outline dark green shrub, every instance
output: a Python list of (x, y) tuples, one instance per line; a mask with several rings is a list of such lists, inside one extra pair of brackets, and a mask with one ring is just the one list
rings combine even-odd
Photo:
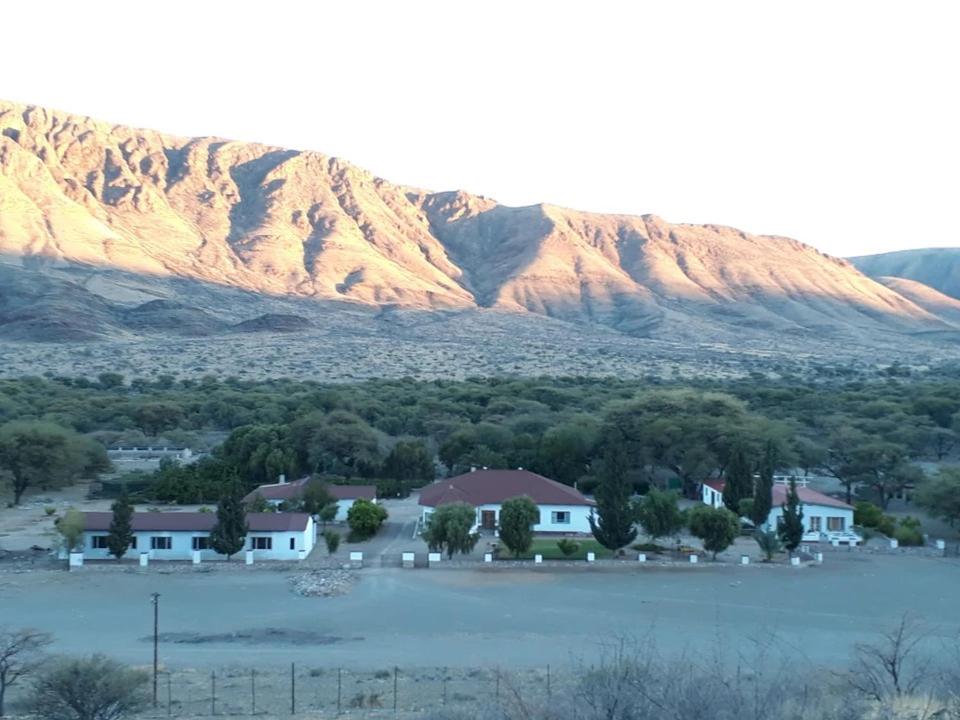
[(894, 532), (892, 536), (898, 541), (901, 546), (922, 546), (924, 543), (920, 520), (912, 517), (905, 517), (900, 520), (899, 525)]
[(578, 543), (568, 538), (564, 538), (556, 542), (557, 546), (563, 555), (568, 557), (575, 554), (579, 549), (580, 547)]
[(888, 537), (893, 537), (896, 530), (896, 520), (894, 517), (887, 515), (883, 515), (876, 527), (877, 531)]
[(863, 527), (878, 528), (883, 519), (883, 513), (880, 507), (868, 501), (858, 501), (855, 506), (854, 513), (854, 524)]

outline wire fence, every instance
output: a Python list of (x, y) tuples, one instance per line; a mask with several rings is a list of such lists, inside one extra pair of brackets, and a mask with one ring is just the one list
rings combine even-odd
[(161, 671), (157, 676), (156, 701), (142, 716), (152, 718), (177, 717), (335, 715), (408, 714), (447, 706), (476, 707), (522, 696), (527, 701), (549, 700), (559, 674), (550, 667), (504, 672), (497, 668), (414, 668), (391, 667), (373, 671), (360, 671), (340, 667), (320, 668), (292, 664), (286, 669), (263, 669), (235, 666), (209, 670), (192, 669)]

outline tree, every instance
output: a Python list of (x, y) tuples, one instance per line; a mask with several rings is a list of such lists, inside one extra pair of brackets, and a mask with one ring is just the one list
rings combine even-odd
[(85, 524), (83, 514), (75, 508), (69, 508), (62, 517), (58, 518), (55, 522), (55, 526), (63, 541), (63, 545), (67, 552), (72, 552), (78, 548), (82, 540)]
[(400, 483), (401, 491), (411, 482), (427, 482), (433, 480), (435, 476), (434, 460), (422, 441), (399, 441), (391, 450), (384, 461), (381, 472), (382, 476), (394, 479)]
[(754, 489), (752, 505), (750, 509), (749, 517), (756, 528), (760, 528), (767, 523), (772, 507), (772, 492), (776, 462), (776, 448), (772, 442), (768, 442), (765, 447)]
[(271, 511), (271, 505), (261, 493), (256, 492), (246, 504), (246, 511), (250, 513), (263, 513)]
[(683, 527), (684, 522), (682, 514), (678, 506), (678, 498), (675, 492), (651, 489), (640, 503), (637, 509), (637, 519), (647, 536), (654, 542), (663, 537), (672, 537), (677, 535)]
[(154, 437), (159, 435), (165, 430), (175, 428), (182, 418), (183, 411), (180, 406), (171, 402), (148, 402), (137, 407), (133, 414), (134, 420), (139, 428), (148, 436)]
[(358, 498), (352, 505), (347, 513), (347, 521), (354, 539), (366, 539), (376, 534), (388, 516), (386, 509), (370, 500), (363, 498)]
[(36, 670), (40, 665), (43, 649), (52, 643), (52, 638), (49, 634), (30, 629), (11, 630), (0, 628), (0, 717), (4, 717), (6, 691), (20, 680)]
[(54, 488), (63, 486), (80, 476), (109, 468), (104, 448), (73, 431), (50, 422), (38, 421), (13, 421), (0, 426), (0, 471), (6, 470), (11, 478), (15, 505), (19, 503), (27, 487)]
[(530, 550), (533, 542), (533, 526), (537, 523), (539, 516), (539, 510), (533, 500), (525, 496), (508, 499), (502, 503), (499, 518), (499, 537), (504, 546), (513, 553), (515, 558)]
[(923, 479), (923, 473), (918, 467), (908, 463), (906, 458), (907, 454), (906, 448), (896, 443), (878, 441), (867, 443), (856, 448), (852, 453), (852, 468), (858, 480), (875, 491), (880, 507), (886, 511), (890, 499), (907, 485), (918, 482)]
[(712, 553), (712, 557), (715, 561), (717, 554), (732, 545), (740, 530), (740, 522), (738, 516), (726, 508), (716, 508), (706, 505), (698, 505), (689, 513), (688, 522), (691, 533), (702, 541), (704, 549)]
[(234, 483), (228, 487), (218, 502), (216, 523), (210, 532), (210, 545), (216, 552), (227, 556), (228, 560), (244, 547), (248, 526), (246, 518), (246, 511), (243, 505), (238, 484)]
[(782, 506), (782, 514), (777, 532), (787, 551), (791, 553), (797, 548), (802, 541), (804, 530), (803, 519), (804, 515), (797, 490), (795, 478), (791, 477), (789, 483), (786, 501)]
[(335, 554), (341, 542), (341, 534), (332, 530), (325, 530), (323, 533), (325, 544), (329, 555)]
[(479, 540), (479, 533), (471, 532), (476, 520), (476, 509), (467, 503), (450, 503), (439, 506), (429, 517), (423, 532), (423, 538), (432, 552), (446, 552), (449, 559), (455, 554), (470, 554)]
[(123, 492), (119, 498), (111, 505), (112, 517), (107, 538), (107, 545), (111, 555), (120, 560), (133, 543), (135, 537), (132, 527), (132, 520), (134, 509), (126, 492)]
[(146, 687), (149, 676), (144, 671), (131, 669), (102, 655), (94, 655), (88, 658), (64, 659), (57, 661), (41, 673), (35, 682), (33, 696), (30, 704), (34, 714), (43, 720), (117, 720), (136, 713), (147, 705)]
[(336, 507), (335, 499), (331, 494), (326, 484), (318, 480), (314, 479), (308, 482), (302, 494), (300, 506), (303, 512), (313, 515), (319, 515), (323, 508), (332, 504)]
[(782, 551), (783, 547), (779, 537), (776, 531), (772, 529), (763, 529), (758, 527), (754, 534), (754, 538), (761, 550), (764, 554), (766, 561), (772, 560), (773, 556)]
[(333, 502), (323, 506), (318, 514), (319, 518), (325, 527), (327, 523), (332, 522), (336, 517), (339, 507), (337, 503)]
[(722, 496), (725, 507), (739, 517), (741, 500), (751, 497), (753, 489), (753, 481), (751, 469), (743, 445), (738, 443), (731, 452), (725, 475), (725, 483)]
[(914, 496), (915, 502), (933, 516), (945, 521), (953, 527), (960, 525), (960, 468), (941, 468), (936, 476), (919, 485)]
[(605, 547), (615, 552), (631, 543), (636, 537), (635, 517), (636, 513), (631, 499), (633, 487), (626, 479), (628, 464), (624, 445), (618, 432), (612, 428), (603, 435), (608, 439), (604, 453), (600, 481), (595, 493), (596, 513), (591, 510), (589, 521), (592, 533), (598, 542)]

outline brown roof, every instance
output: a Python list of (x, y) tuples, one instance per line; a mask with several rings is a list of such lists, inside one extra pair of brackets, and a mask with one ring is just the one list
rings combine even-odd
[(480, 470), (438, 481), (424, 488), (420, 494), (419, 505), (434, 507), (455, 502), (465, 502), (475, 506), (490, 504), (499, 504), (508, 499), (520, 496), (528, 496), (539, 505), (593, 505), (594, 503), (583, 496), (578, 490), (532, 472), (521, 470)]
[[(797, 485), (797, 494), (802, 504), (833, 507), (853, 510), (851, 506), (842, 501), (819, 492), (810, 488)], [(787, 503), (788, 486), (777, 482), (772, 489), (772, 507), (779, 507)], [(724, 480), (707, 480), (703, 484), (721, 493), (726, 485)]]
[[(135, 512), (132, 517), (132, 530), (139, 531), (174, 532), (179, 531), (208, 532), (214, 527), (216, 520), (216, 513), (186, 512)], [(270, 532), (301, 531), (305, 530), (310, 516), (304, 513), (247, 513), (247, 521), (250, 532)], [(85, 530), (94, 531), (108, 531), (112, 518), (112, 512), (83, 512)]]
[[(304, 477), (291, 482), (262, 485), (249, 493), (244, 498), (244, 502), (249, 502), (258, 494), (267, 500), (290, 500), (301, 496), (306, 485), (310, 481), (310, 477)], [(335, 485), (327, 484), (326, 488), (332, 497), (338, 500), (352, 500), (363, 498), (372, 500), (376, 498), (376, 485)]]

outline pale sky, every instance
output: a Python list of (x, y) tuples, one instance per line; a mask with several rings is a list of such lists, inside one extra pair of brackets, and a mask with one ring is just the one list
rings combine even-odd
[(729, 224), (750, 232), (788, 235), (840, 256), (926, 246), (960, 246), (955, 210), (960, 199), (960, 11), (954, 1), (704, 2), (496, 1), (286, 2), (141, 1), (125, 2), (43, 2), (4, 4), (0, 20), (5, 28), (0, 97), (63, 109), (121, 123), (188, 135), (210, 134), (335, 154), (395, 182), (436, 190), (462, 188), (514, 206), (544, 202), (592, 211), (657, 214), (671, 221)]

